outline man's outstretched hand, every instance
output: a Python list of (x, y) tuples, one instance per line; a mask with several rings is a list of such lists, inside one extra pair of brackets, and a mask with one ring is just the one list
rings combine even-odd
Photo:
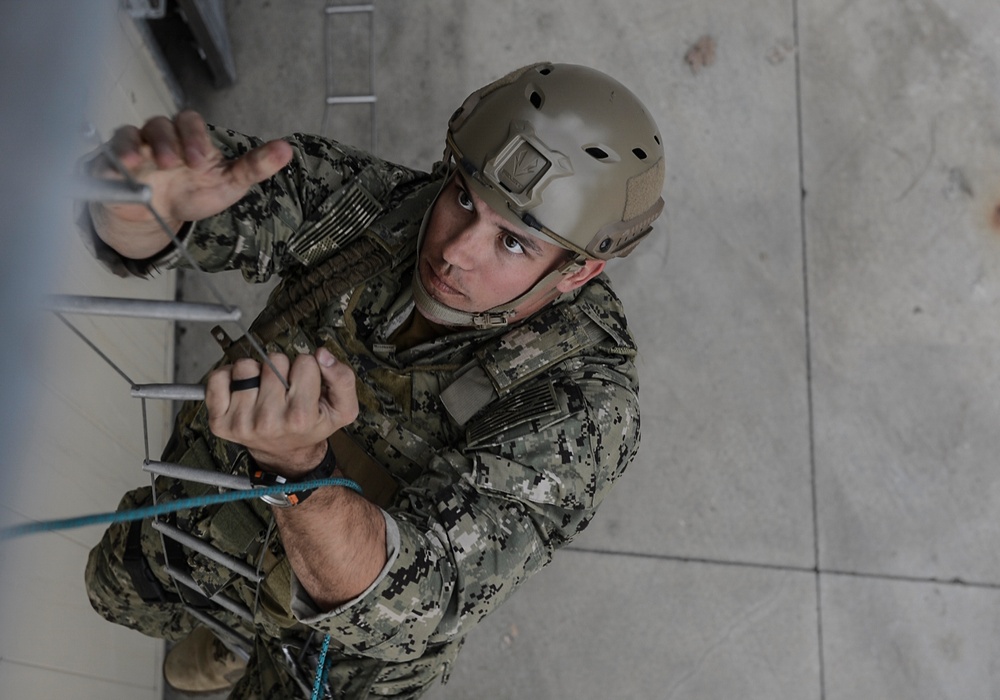
[[(280, 140), (271, 141), (233, 160), (226, 160), (210, 139), (205, 122), (197, 112), (183, 111), (173, 119), (161, 116), (152, 118), (141, 127), (127, 126), (117, 129), (109, 143), (110, 149), (135, 179), (151, 187), (152, 205), (175, 234), (184, 222), (198, 220), (221, 212), (241, 199), (253, 185), (274, 175), (292, 159), (292, 148), (287, 142)], [(135, 259), (147, 258), (164, 249), (170, 241), (146, 206), (139, 204), (91, 204), (91, 212), (98, 235), (121, 255)], [(110, 177), (118, 176), (109, 163), (100, 163), (98, 175)]]

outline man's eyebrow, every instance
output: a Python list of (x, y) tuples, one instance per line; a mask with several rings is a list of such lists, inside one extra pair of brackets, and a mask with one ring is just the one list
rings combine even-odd
[[(535, 239), (530, 233), (513, 229), (507, 226), (502, 225), (498, 225), (499, 230), (503, 233), (517, 239), (519, 243), (530, 249), (534, 254), (541, 254), (542, 250)], [(462, 187), (468, 192), (472, 192), (465, 175), (461, 172), (457, 170), (456, 175)], [(503, 218), (499, 213), (494, 211), (494, 213)]]

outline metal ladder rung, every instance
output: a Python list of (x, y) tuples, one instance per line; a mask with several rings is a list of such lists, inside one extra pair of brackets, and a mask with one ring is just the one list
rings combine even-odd
[(77, 177), (73, 183), (73, 194), (76, 199), (85, 201), (109, 203), (131, 203), (148, 204), (152, 197), (151, 189), (147, 185), (139, 184), (134, 186), (123, 180), (101, 178), (85, 174)]
[(240, 575), (256, 583), (260, 583), (265, 577), (243, 561), (236, 558), (209, 544), (204, 541), (168, 524), (158, 520), (152, 520), (152, 527), (166, 536), (222, 565)]
[(164, 571), (169, 575), (177, 582), (192, 590), (230, 612), (244, 619), (252, 624), (254, 620), (251, 611), (245, 606), (230, 599), (221, 593), (217, 593), (212, 596), (208, 596), (195, 581), (181, 571), (168, 566), (164, 567)]
[(373, 95), (343, 95), (341, 96), (328, 96), (326, 99), (326, 105), (364, 104), (371, 104), (377, 102), (377, 96)]
[(346, 14), (353, 13), (374, 12), (374, 4), (357, 4), (355, 5), (327, 5), (325, 8), (325, 14)]
[(245, 476), (227, 474), (213, 470), (197, 468), (173, 463), (156, 461), (148, 461), (143, 466), (143, 470), (154, 474), (185, 481), (189, 481), (217, 487), (240, 491), (253, 489), (249, 477)]
[(244, 661), (249, 660), (253, 645), (252, 641), (237, 632), (224, 623), (202, 611), (191, 606), (185, 606), (186, 611), (203, 624), (212, 629), (229, 649), (240, 656)]
[(137, 318), (149, 318), (195, 322), (216, 322), (237, 321), (242, 317), (240, 308), (208, 303), (77, 295), (51, 295), (46, 297), (44, 305), (49, 310), (62, 313), (70, 313)]
[(178, 400), (185, 401), (190, 400), (199, 401), (205, 399), (205, 387), (200, 384), (136, 384), (131, 387), (131, 396), (135, 398), (143, 398), (163, 400)]

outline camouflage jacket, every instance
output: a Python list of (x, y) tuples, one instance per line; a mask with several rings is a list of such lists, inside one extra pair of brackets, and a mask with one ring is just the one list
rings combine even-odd
[[(275, 273), (285, 278), (271, 299), (348, 241), (369, 236), (391, 255), (389, 268), (326, 303), (267, 342), (289, 353), (309, 351), (321, 343), (353, 368), (359, 379), (360, 417), (344, 432), (390, 476), (391, 487), (377, 499), (386, 514), (390, 560), (377, 581), (358, 598), (331, 612), (314, 610), (289, 571), (291, 599), (276, 601), (256, 622), (275, 633), (298, 623), (331, 634), (345, 652), (398, 662), (418, 658), (429, 648), (453, 641), (501, 603), (587, 525), (603, 498), (634, 456), (639, 440), (635, 347), (619, 302), (603, 275), (512, 329), (459, 331), (399, 352), (388, 339), (413, 310), (409, 292), (421, 219), (440, 187), (441, 175), (418, 173), (326, 140), (297, 134), (289, 139), (296, 154), (291, 164), (221, 215), (195, 224), (183, 239), (192, 257), (207, 270), (239, 269), (249, 281), (264, 281)], [(450, 417), (440, 395), (461, 370), (481, 366), (496, 397), (463, 426)], [(198, 407), (190, 407), (179, 433), (189, 461), (207, 445), (217, 468), (238, 471), (246, 467), (240, 448), (210, 437)], [(218, 129), (213, 136), (228, 155), (240, 154), (259, 141)], [(182, 263), (176, 252), (129, 267), (133, 274), (148, 274), (157, 267)], [(211, 539), (220, 525), (194, 515), (185, 525)], [(562, 343), (584, 324), (597, 330), (585, 344)], [(269, 579), (280, 580), (280, 548), (269, 569)], [(266, 519), (266, 508), (255, 502), (253, 513)], [(195, 562), (196, 568), (211, 569), (211, 561)]]

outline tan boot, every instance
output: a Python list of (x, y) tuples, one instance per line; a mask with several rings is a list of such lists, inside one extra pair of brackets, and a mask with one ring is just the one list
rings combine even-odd
[(176, 691), (192, 694), (211, 693), (227, 690), (233, 687), (242, 676), (246, 668), (246, 662), (232, 652), (206, 627), (197, 627), (183, 640), (172, 647), (166, 655), (163, 666), (163, 674), (168, 685)]

